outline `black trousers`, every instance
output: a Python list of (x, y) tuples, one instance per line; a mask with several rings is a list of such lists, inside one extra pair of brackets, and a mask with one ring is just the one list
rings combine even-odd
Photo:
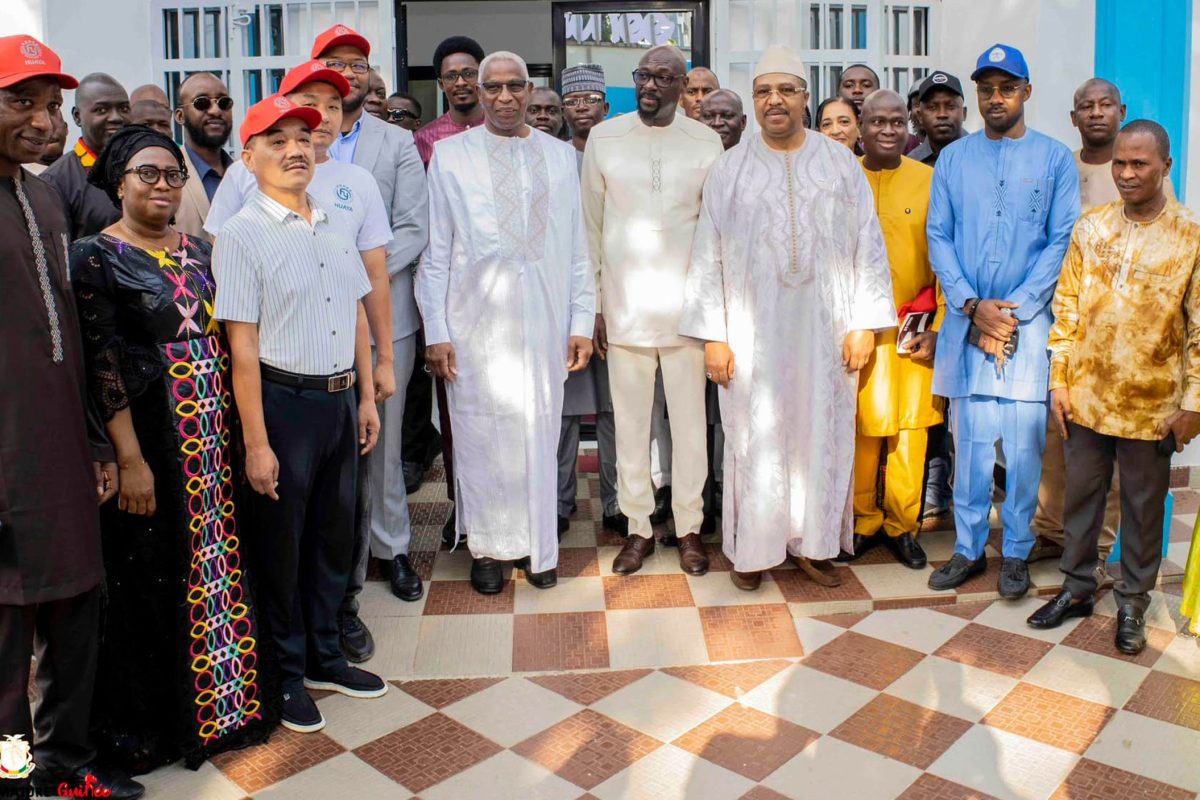
[(347, 664), (338, 644), (337, 610), (345, 595), (352, 563), (358, 458), (356, 393), (352, 390), (335, 393), (287, 387), (263, 380), (262, 401), (268, 440), (279, 463), (278, 502), (251, 490), (247, 492), (245, 539), (253, 542), (257, 553), (260, 621), (265, 623), (279, 656), (283, 692), (300, 691), (304, 675), (324, 675)]
[(1158, 442), (1126, 439), (1106, 435), (1070, 422), (1064, 447), (1067, 475), (1064, 510), (1064, 552), (1059, 566), (1065, 575), (1064, 587), (1075, 597), (1089, 596), (1097, 590), (1095, 571), (1099, 563), (1098, 544), (1115, 462), (1119, 470), (1121, 510), (1120, 546), (1122, 579), (1113, 587), (1117, 605), (1131, 604), (1140, 612), (1144, 612), (1150, 603), (1149, 592), (1155, 585), (1160, 566), (1164, 516), (1164, 504), (1169, 485), (1171, 457), (1157, 453)]
[(441, 449), (441, 436), (432, 422), (432, 416), (434, 389), (433, 376), (425, 371), (423, 334), (418, 333), (418, 340), (413, 370), (404, 389), (406, 393), (402, 440), (402, 461), (424, 464), (431, 461)]
[[(99, 630), (100, 588), (96, 587), (84, 593), (69, 598), (32, 605), (0, 605), (0, 734), (24, 734), (25, 742), (31, 742), (36, 777), (63, 777), (91, 761), (96, 756), (88, 735), (97, 662)], [(31, 669), (31, 656), (37, 654), (35, 682), (40, 699), (35, 716), (31, 712), (27, 691)]]

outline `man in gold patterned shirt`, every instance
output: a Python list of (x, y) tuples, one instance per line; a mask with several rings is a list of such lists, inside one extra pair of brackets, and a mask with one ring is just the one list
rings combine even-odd
[(1200, 431), (1200, 219), (1163, 192), (1164, 177), (1171, 167), (1168, 136), (1160, 124), (1138, 119), (1123, 128), (1116, 141), (1111, 168), (1121, 199), (1084, 213), (1074, 229), (1053, 302), (1055, 321), (1048, 340), (1051, 353), (1051, 412), (1064, 438), (1068, 481), (1065, 500), (1065, 548), (1059, 567), (1066, 576), (1061, 593), (1027, 619), (1032, 628), (1053, 628), (1069, 617), (1090, 615), (1097, 584), (1098, 543), (1115, 459), (1120, 474), (1122, 515), (1121, 578), (1114, 591), (1118, 608), (1116, 647), (1132, 655), (1145, 648), (1144, 616), (1160, 565), (1165, 495), (1168, 489), (1171, 452), (1182, 450)]

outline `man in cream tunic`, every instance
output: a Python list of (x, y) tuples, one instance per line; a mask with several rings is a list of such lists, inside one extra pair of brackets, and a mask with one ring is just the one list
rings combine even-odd
[(637, 571), (655, 544), (649, 517), (655, 506), (648, 450), (656, 368), (661, 367), (673, 442), (673, 512), (680, 548), (681, 568), (692, 574), (705, 574), (708, 564), (697, 535), (703, 518), (702, 494), (707, 472), (703, 350), (701, 344), (678, 334), (686, 275), (705, 175), (724, 151), (719, 136), (702, 124), (674, 113), (686, 76), (686, 63), (677, 48), (662, 45), (646, 52), (634, 74), (638, 111), (599, 124), (591, 131), (582, 169), (582, 202), (598, 279), (596, 340), (607, 343), (617, 442), (618, 503), (629, 520), (629, 539), (614, 561), (613, 572), (624, 575)]

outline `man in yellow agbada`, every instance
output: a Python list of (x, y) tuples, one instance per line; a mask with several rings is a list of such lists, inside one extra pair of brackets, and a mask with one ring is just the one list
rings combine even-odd
[[(888, 255), (896, 307), (900, 310), (900, 328), (878, 334), (872, 359), (860, 374), (854, 477), (854, 552), (843, 554), (843, 560), (853, 560), (883, 541), (902, 565), (923, 570), (928, 559), (916, 539), (923, 487), (928, 428), (943, 421), (943, 399), (932, 396), (933, 357), (945, 305), (929, 262), (925, 230), (933, 169), (902, 155), (907, 136), (906, 102), (896, 93), (880, 89), (867, 97), (862, 107), (862, 167), (870, 184)], [(922, 330), (908, 337), (905, 316), (927, 314)], [(882, 509), (876, 499), (880, 460), (887, 457)], [(898, 350), (898, 335), (906, 336)]]

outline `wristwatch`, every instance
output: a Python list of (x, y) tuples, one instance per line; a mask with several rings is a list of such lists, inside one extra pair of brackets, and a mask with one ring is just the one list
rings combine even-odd
[[(976, 311), (981, 301), (979, 298), (970, 298), (964, 306), (965, 313), (969, 320), (973, 322)], [(968, 306), (970, 310), (966, 310)]]

